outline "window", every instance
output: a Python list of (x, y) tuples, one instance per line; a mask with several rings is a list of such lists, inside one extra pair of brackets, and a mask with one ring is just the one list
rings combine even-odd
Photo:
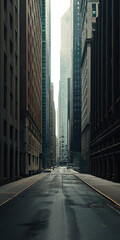
[(10, 41), (10, 52), (12, 56), (13, 50), (13, 44), (11, 40)]
[(7, 88), (8, 87), (4, 86), (4, 106), (5, 110), (7, 106)]
[(28, 50), (28, 63), (30, 63), (30, 54)]
[(15, 118), (17, 121), (17, 111), (18, 105), (16, 100), (15, 107)]
[(12, 89), (13, 81), (12, 83), (13, 79), (13, 69), (11, 65), (10, 66), (10, 90), (12, 93)]
[(7, 161), (7, 146), (8, 145), (4, 144), (4, 176), (6, 179), (7, 175), (7, 166), (8, 168)]
[(17, 8), (15, 6), (15, 15), (16, 27), (17, 25), (18, 19)]
[(13, 28), (13, 19), (11, 13), (10, 15), (10, 25), (11, 31)]
[(7, 0), (4, 0), (4, 9), (6, 12), (7, 8)]
[(17, 68), (17, 63), (18, 57), (17, 59), (17, 54), (15, 54), (15, 58), (16, 70)]
[(18, 173), (18, 152), (16, 148), (15, 157), (15, 174), (17, 177)]
[(15, 41), (17, 47), (17, 31), (15, 31)]
[(4, 23), (4, 39), (6, 42), (7, 38), (7, 29)]
[(17, 75), (15, 78), (15, 97), (17, 101), (18, 92), (17, 94), (17, 91), (18, 86), (17, 79)]
[(96, 4), (92, 4), (92, 16), (95, 17), (96, 17)]
[(7, 57), (5, 53), (4, 54), (4, 83), (6, 83), (7, 69)]
[(28, 154), (28, 160), (29, 166), (31, 163), (30, 158), (30, 154)]
[(14, 126), (10, 125), (10, 139), (13, 139), (13, 127)]
[(18, 137), (18, 132), (16, 128), (15, 133), (15, 140), (17, 143)]
[(7, 123), (4, 119), (4, 136), (7, 136)]
[(10, 113), (12, 116), (12, 101), (13, 99), (12, 94), (10, 94)]

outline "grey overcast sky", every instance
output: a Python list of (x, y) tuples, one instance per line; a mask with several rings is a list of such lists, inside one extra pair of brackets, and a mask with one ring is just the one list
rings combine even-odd
[[(57, 110), (58, 102), (58, 92), (59, 88), (60, 72), (60, 41), (61, 37), (60, 33), (61, 23), (61, 17), (66, 11), (70, 6), (70, 0), (51, 0), (51, 80), (54, 84), (54, 98), (56, 110)], [(56, 114), (57, 116), (57, 111)]]

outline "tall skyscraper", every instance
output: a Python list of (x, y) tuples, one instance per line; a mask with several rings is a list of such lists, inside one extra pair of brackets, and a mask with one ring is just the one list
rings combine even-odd
[(90, 164), (90, 115), (91, 103), (90, 105), (91, 93), (91, 40), (93, 35), (93, 31), (95, 30), (96, 17), (98, 16), (98, 0), (90, 1), (92, 0), (82, 0), (81, 2), (80, 9), (82, 20), (82, 59), (81, 63), (82, 73), (82, 101), (81, 110), (82, 114), (81, 123), (81, 155), (82, 171), (87, 172), (89, 171), (90, 167), (89, 162)]
[(28, 0), (21, 0), (20, 3), (20, 110), (21, 132), (21, 146), (20, 157), (21, 171), (21, 175), (26, 176), (36, 173), (41, 171), (42, 157), (42, 4), (41, 0), (36, 1)]
[(70, 161), (73, 162), (74, 166), (78, 168), (79, 168), (80, 164), (81, 146), (81, 37), (82, 39), (81, 32), (81, 21), (80, 6), (81, 0), (73, 0), (75, 1), (71, 1), (71, 7), (72, 25), (71, 30), (72, 28), (72, 45), (71, 50), (72, 48), (71, 55), (72, 69), (71, 73), (70, 86)]
[(49, 153), (50, 147), (50, 140), (49, 142), (50, 134), (50, 118), (49, 120), (50, 112), (49, 113), (50, 105), (50, 91), (51, 71), (51, 1), (49, 0), (42, 0), (42, 149), (43, 157), (42, 155), (43, 163), (43, 168), (45, 168), (49, 166), (50, 164), (50, 151)]
[(60, 162), (62, 161), (66, 161), (67, 157), (67, 80), (71, 73), (71, 62), (70, 58), (71, 54), (71, 14), (70, 9), (68, 9), (61, 19), (61, 43), (60, 62), (60, 73), (59, 92), (59, 158)]
[(5, 0), (1, 0), (0, 3), (0, 185), (4, 184), (19, 178), (19, 1), (17, 0), (9, 1)]

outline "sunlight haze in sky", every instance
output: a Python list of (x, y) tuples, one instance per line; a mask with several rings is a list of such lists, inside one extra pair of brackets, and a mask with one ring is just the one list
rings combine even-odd
[[(51, 82), (55, 83), (54, 84), (54, 98), (56, 110), (57, 111), (58, 101), (59, 81), (60, 79), (60, 50), (61, 32), (60, 34), (61, 28), (61, 17), (66, 11), (70, 6), (70, 0), (51, 0)], [(57, 112), (56, 113), (56, 118), (57, 116)]]

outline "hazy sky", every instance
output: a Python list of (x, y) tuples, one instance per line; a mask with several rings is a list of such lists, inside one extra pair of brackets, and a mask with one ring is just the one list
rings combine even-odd
[[(70, 0), (51, 0), (51, 80), (54, 84), (54, 97), (56, 109), (57, 110), (58, 102), (58, 92), (59, 88), (60, 72), (60, 37), (61, 39), (60, 31), (61, 17), (66, 11), (69, 8), (70, 4)], [(56, 111), (56, 116), (57, 114), (57, 112)]]

